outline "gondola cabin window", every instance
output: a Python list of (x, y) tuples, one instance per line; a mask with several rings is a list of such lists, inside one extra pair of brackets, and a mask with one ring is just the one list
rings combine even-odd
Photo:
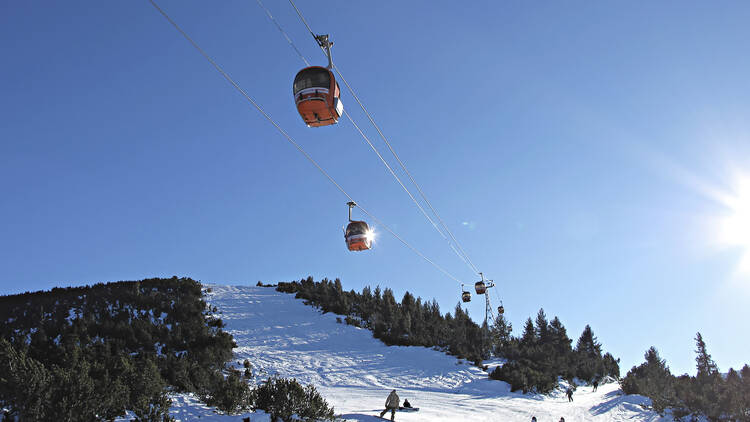
[(326, 92), (330, 86), (330, 81), (329, 70), (322, 68), (307, 68), (298, 73), (295, 79), (293, 87), (295, 95), (304, 89), (313, 88), (325, 88)]

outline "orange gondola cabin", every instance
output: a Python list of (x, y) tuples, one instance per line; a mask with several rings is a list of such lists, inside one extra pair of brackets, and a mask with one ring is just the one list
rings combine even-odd
[(370, 249), (372, 246), (373, 232), (365, 221), (358, 221), (352, 220), (352, 210), (357, 204), (352, 201), (347, 203), (349, 210), (349, 222), (344, 231), (345, 240), (349, 251), (361, 251)]
[(331, 125), (337, 123), (339, 118), (343, 115), (343, 105), (340, 99), (340, 90), (333, 73), (330, 69), (318, 66), (312, 66), (303, 69), (297, 73), (293, 85), (293, 91), (297, 110), (308, 127), (315, 127)]
[(372, 245), (372, 239), (369, 227), (365, 221), (351, 221), (347, 226), (345, 230), (345, 238), (347, 246), (350, 251), (361, 251), (370, 249)]

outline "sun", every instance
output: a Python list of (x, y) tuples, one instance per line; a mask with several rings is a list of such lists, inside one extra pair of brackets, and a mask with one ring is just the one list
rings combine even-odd
[(728, 211), (720, 220), (718, 234), (720, 242), (729, 247), (737, 247), (743, 249), (743, 254), (739, 265), (738, 270), (744, 274), (750, 274), (750, 176), (745, 175), (738, 178), (733, 192), (724, 198), (723, 202)]

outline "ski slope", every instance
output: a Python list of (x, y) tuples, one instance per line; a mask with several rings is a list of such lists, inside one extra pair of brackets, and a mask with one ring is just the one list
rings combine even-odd
[[(290, 295), (277, 292), (272, 288), (210, 285), (209, 303), (218, 308), (229, 332), (234, 336), (238, 346), (235, 350), (236, 366), (246, 358), (252, 363), (255, 381), (259, 382), (273, 374), (294, 378), (305, 384), (312, 383), (335, 409), (336, 414), (347, 421), (372, 422), (382, 420), (375, 417), (383, 408), (386, 397), (392, 389), (396, 389), (401, 399), (407, 399), (421, 411), (414, 413), (396, 413), (396, 421), (530, 421), (534, 415), (539, 422), (548, 421), (557, 422), (562, 416), (567, 421), (668, 421), (656, 414), (642, 409), (640, 405), (648, 400), (639, 396), (623, 396), (616, 383), (604, 384), (594, 393), (591, 387), (579, 387), (574, 395), (574, 401), (570, 404), (561, 389), (549, 396), (511, 393), (508, 384), (488, 379), (487, 373), (454, 357), (423, 347), (388, 347), (373, 337), (370, 331), (338, 323), (334, 314), (323, 314)], [(238, 421), (240, 416), (220, 416), (188, 395), (174, 396), (172, 415), (179, 420)], [(239, 415), (255, 421), (268, 421), (268, 416), (260, 413)]]

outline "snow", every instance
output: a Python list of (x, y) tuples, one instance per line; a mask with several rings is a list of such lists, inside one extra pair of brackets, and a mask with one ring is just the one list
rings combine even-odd
[[(408, 398), (412, 405), (421, 409), (417, 413), (396, 413), (396, 421), (530, 421), (533, 415), (540, 421), (558, 422), (561, 416), (567, 421), (669, 421), (640, 406), (649, 400), (640, 396), (624, 396), (616, 383), (601, 384), (595, 393), (590, 386), (580, 386), (569, 403), (562, 387), (548, 396), (531, 394), (511, 393), (507, 383), (492, 380), (480, 369), (441, 352), (421, 347), (388, 347), (373, 337), (370, 331), (338, 323), (334, 314), (323, 314), (290, 295), (277, 292), (271, 288), (248, 286), (212, 286), (207, 300), (223, 313), (222, 319), (227, 325), (225, 329), (233, 335), (237, 343), (234, 365), (240, 369), (245, 358), (251, 362), (255, 383), (260, 382), (273, 374), (296, 379), (304, 384), (312, 383), (335, 410), (336, 414), (348, 421), (368, 422), (381, 421), (373, 416), (380, 413), (390, 390), (396, 389), (401, 399)], [(268, 421), (268, 416), (261, 412), (230, 416), (217, 414), (190, 395), (174, 395), (172, 413), (177, 420), (236, 421), (249, 416), (252, 421)]]
[(74, 320), (78, 318), (78, 314), (80, 313), (79, 309), (74, 307), (70, 307), (68, 311), (68, 316), (66, 317), (66, 321), (70, 324)]

